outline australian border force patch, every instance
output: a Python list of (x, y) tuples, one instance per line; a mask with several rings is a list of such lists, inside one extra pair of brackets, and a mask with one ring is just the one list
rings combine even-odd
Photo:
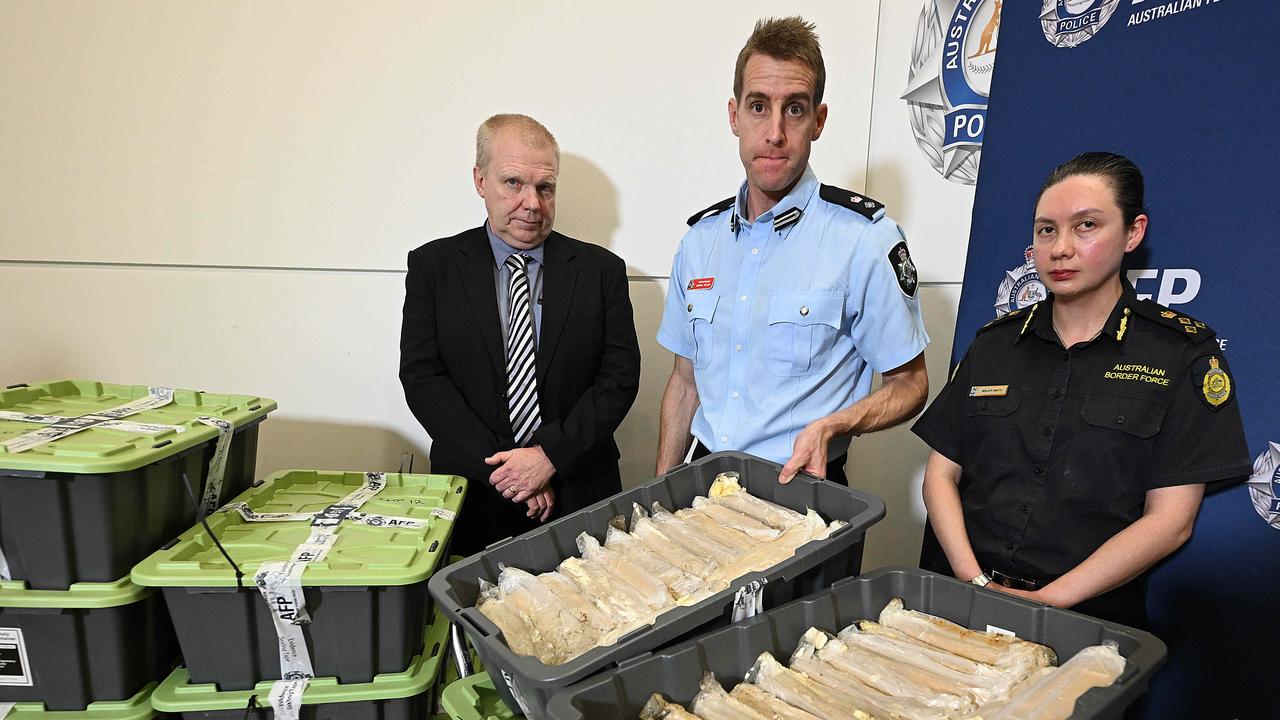
[(901, 240), (889, 251), (888, 260), (895, 273), (895, 277), (902, 292), (908, 297), (915, 298), (918, 285), (918, 276), (917, 271), (910, 257), (906, 242)]
[(1209, 355), (1197, 359), (1193, 366), (1193, 377), (1199, 379), (1199, 394), (1204, 402), (1211, 408), (1215, 410), (1225, 404), (1230, 400), (1232, 392), (1232, 380), (1222, 361), (1216, 355)]

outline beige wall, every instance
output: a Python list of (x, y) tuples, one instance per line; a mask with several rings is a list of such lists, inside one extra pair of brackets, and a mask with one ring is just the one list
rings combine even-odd
[[(518, 110), (540, 117), (559, 136), (564, 153), (558, 229), (609, 247), (627, 260), (644, 361), (640, 397), (619, 434), (627, 484), (651, 478), (659, 398), (672, 358), (654, 342), (671, 256), (689, 214), (732, 193), (742, 174), (725, 116), (734, 56), (755, 17), (778, 12), (766, 2), (607, 4), (497, 3), (69, 2), (0, 4), (0, 269), (3, 384), (70, 376), (261, 394), (279, 400), (280, 408), (263, 427), (259, 473), (290, 467), (394, 469), (406, 449), (424, 459), (429, 441), (404, 406), (396, 371), (404, 253), (422, 242), (479, 223), (484, 209), (469, 184), (473, 127), (492, 112)], [(944, 377), (972, 194), (934, 176), (905, 135), (903, 47), (910, 43), (917, 2), (800, 2), (787, 7), (818, 22), (828, 65), (831, 120), (813, 161), (824, 182), (866, 190), (885, 201), (907, 228), (922, 274), (935, 392)], [(868, 565), (914, 562), (919, 540), (920, 444), (901, 429), (857, 442), (850, 469), (857, 485), (886, 498), (890, 517), (871, 534)]]

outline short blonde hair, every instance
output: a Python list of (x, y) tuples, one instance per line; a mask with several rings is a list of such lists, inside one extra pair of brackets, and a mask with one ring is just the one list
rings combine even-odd
[(522, 114), (506, 113), (492, 115), (479, 126), (476, 136), (476, 166), (482, 169), (486, 168), (490, 155), (490, 148), (493, 137), (497, 132), (508, 128), (517, 130), (522, 140), (530, 146), (538, 148), (552, 147), (558, 163), (560, 155), (559, 147), (555, 138), (545, 126), (533, 118)]
[(739, 53), (735, 66), (733, 96), (741, 101), (745, 66), (752, 55), (761, 54), (783, 61), (792, 60), (798, 61), (807, 66), (814, 72), (813, 103), (821, 104), (824, 92), (826, 72), (815, 24), (797, 16), (782, 18), (767, 18), (758, 20), (751, 35)]

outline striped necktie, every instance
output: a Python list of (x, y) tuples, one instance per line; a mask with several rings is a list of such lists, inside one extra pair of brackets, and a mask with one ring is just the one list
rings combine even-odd
[(506, 348), (507, 376), (507, 394), (511, 424), (517, 447), (524, 447), (541, 422), (536, 384), (535, 337), (527, 271), (528, 256), (520, 253), (512, 253), (504, 264), (510, 270), (509, 293), (509, 331)]

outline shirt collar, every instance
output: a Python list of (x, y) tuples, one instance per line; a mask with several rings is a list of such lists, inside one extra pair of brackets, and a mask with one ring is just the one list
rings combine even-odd
[[(1104, 325), (1097, 339), (1109, 339), (1121, 344), (1127, 335), (1133, 312), (1138, 303), (1135, 290), (1126, 278), (1121, 277), (1122, 293)], [(1059, 342), (1057, 335), (1052, 323), (1052, 310), (1054, 295), (1050, 292), (1047, 298), (1028, 309), (1029, 315), (1024, 321), (1018, 340), (1032, 332), (1039, 337), (1050, 342)]]
[[(756, 218), (756, 222), (762, 221), (772, 223), (774, 231), (780, 233), (798, 222), (813, 195), (817, 191), (819, 183), (811, 167), (806, 166), (805, 171), (790, 192), (772, 208)], [(731, 228), (735, 233), (742, 225), (747, 224), (746, 215), (748, 210), (747, 201), (747, 183), (745, 180), (740, 187), (730, 219)]]
[(511, 247), (502, 239), (493, 232), (487, 219), (484, 226), (493, 254), (496, 266), (500, 269), (512, 254), (522, 252), (539, 265), (543, 264), (545, 242), (541, 243), (536, 247), (525, 251), (521, 251)]

